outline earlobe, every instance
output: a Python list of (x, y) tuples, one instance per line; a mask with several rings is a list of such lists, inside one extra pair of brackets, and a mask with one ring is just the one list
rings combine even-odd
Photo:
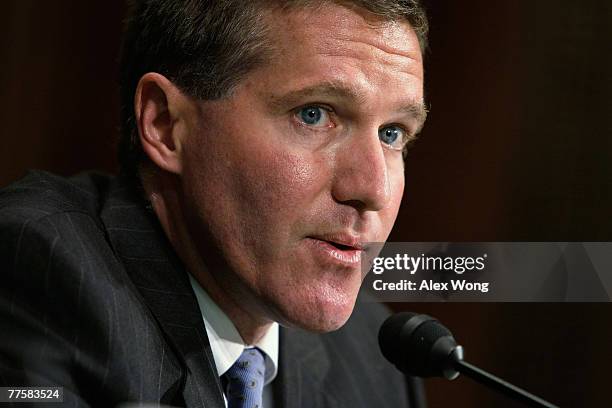
[(139, 80), (134, 100), (135, 114), (141, 145), (144, 152), (155, 165), (162, 169), (175, 174), (181, 174), (181, 157), (180, 140), (176, 125), (177, 113), (173, 106), (176, 93), (180, 93), (174, 84), (162, 75), (155, 73), (147, 73)]

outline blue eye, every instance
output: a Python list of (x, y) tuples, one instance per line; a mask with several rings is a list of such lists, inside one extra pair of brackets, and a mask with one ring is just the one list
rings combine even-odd
[(379, 129), (379, 139), (385, 144), (395, 148), (401, 148), (406, 138), (405, 130), (398, 126), (388, 126), (383, 128)]
[(297, 113), (298, 117), (304, 124), (312, 126), (321, 125), (325, 125), (322, 123), (322, 119), (327, 118), (327, 112), (323, 108), (315, 106), (308, 106), (300, 109)]

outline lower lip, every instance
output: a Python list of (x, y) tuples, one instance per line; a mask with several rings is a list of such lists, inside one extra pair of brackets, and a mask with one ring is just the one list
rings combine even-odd
[(360, 265), (362, 251), (357, 249), (343, 250), (339, 249), (328, 242), (312, 238), (308, 238), (308, 240), (319, 255), (325, 257), (326, 260), (341, 265), (354, 267)]

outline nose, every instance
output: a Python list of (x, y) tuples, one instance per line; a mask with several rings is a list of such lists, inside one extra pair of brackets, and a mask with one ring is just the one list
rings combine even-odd
[(387, 161), (385, 157), (384, 149), (378, 137), (378, 130), (368, 131), (368, 134), (352, 135), (346, 143), (339, 147), (336, 157), (335, 173), (332, 188), (332, 195), (336, 201), (351, 205), (361, 211), (378, 211), (386, 207), (390, 199), (391, 195)]

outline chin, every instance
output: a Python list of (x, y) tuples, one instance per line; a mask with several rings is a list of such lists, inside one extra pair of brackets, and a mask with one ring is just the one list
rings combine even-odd
[(281, 299), (281, 303), (277, 309), (279, 317), (278, 322), (284, 326), (298, 328), (309, 331), (321, 333), (334, 331), (342, 327), (349, 318), (354, 308), (357, 292), (343, 292), (331, 290), (310, 293), (304, 291), (289, 298)]

